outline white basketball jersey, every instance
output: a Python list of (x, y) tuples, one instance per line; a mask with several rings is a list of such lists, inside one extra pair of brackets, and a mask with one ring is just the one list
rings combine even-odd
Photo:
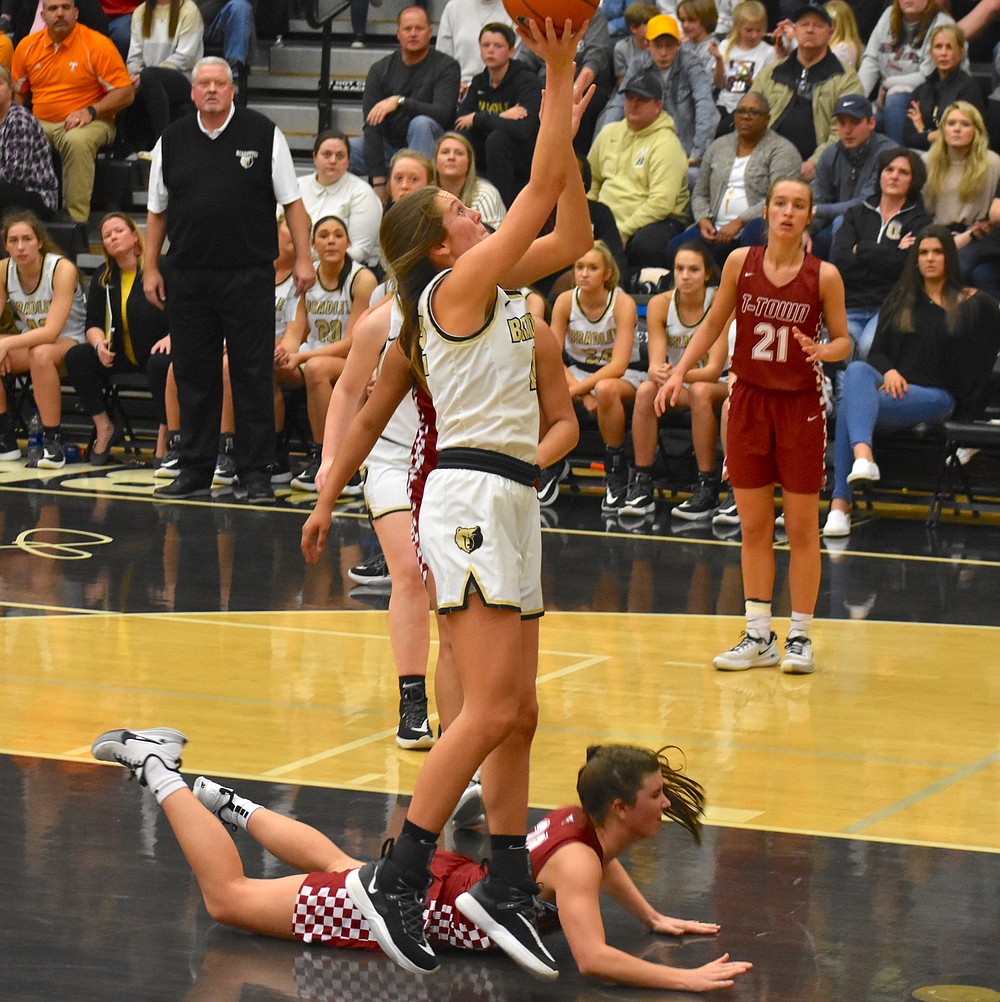
[(288, 324), (294, 319), (299, 299), (299, 295), (295, 290), (294, 274), (290, 274), (284, 281), (275, 284), (275, 340), (282, 338)]
[(497, 288), (495, 304), (484, 326), (471, 337), (453, 338), (436, 323), (431, 305), (433, 293), (448, 271), (435, 277), (420, 296), (418, 311), (425, 378), (437, 413), (438, 451), (453, 448), (476, 448), (500, 453), (528, 463), (534, 463), (539, 436), (539, 415), (535, 379), (534, 324), (523, 294)]
[(327, 289), (321, 282), (318, 276), (316, 282), (304, 295), (307, 323), (307, 334), (303, 349), (308, 350), (315, 350), (322, 345), (342, 340), (352, 308), (354, 281), (364, 266), (355, 262), (351, 266), (347, 276), (339, 289)]
[[(39, 281), (33, 290), (25, 291), (22, 287), (14, 261), (8, 261), (7, 276), (8, 303), (16, 326), (21, 333), (44, 326), (52, 303), (54, 274), (59, 261), (63, 259), (61, 255), (48, 253), (44, 256)], [(82, 343), (85, 339), (86, 305), (85, 296), (78, 279), (74, 293), (71, 309), (60, 336)]]
[[(570, 317), (565, 338), (564, 353), (575, 364), (590, 370), (595, 370), (611, 362), (614, 343), (617, 333), (615, 318), (615, 306), (619, 290), (617, 286), (608, 293), (605, 306), (599, 317), (593, 321), (586, 315), (580, 303), (580, 291), (577, 287), (572, 293)], [(635, 340), (628, 366), (636, 365), (640, 362), (639, 342)]]
[(686, 325), (678, 315), (676, 303), (676, 291), (671, 297), (665, 324), (667, 345), (667, 361), (672, 365), (676, 365), (680, 359), (691, 338), (700, 325), (709, 309), (716, 290), (714, 286), (708, 286), (705, 291), (704, 311), (699, 319), (691, 326)]
[[(400, 403), (386, 425), (380, 437), (394, 443), (405, 446), (408, 451), (412, 448), (413, 442), (416, 436), (418, 424), (418, 412), (411, 392)], [(377, 374), (381, 372), (386, 353), (392, 346), (400, 334), (402, 323), (402, 315), (398, 301), (394, 296), (390, 309), (390, 326), (386, 343), (380, 355), (377, 368)]]

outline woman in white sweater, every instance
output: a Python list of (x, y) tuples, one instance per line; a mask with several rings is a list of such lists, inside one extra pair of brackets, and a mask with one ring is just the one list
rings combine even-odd
[(349, 171), (350, 147), (347, 136), (340, 131), (326, 130), (319, 133), (314, 141), (313, 156), (315, 171), (298, 179), (304, 207), (313, 223), (326, 216), (334, 215), (344, 221), (351, 236), (350, 257), (366, 267), (377, 267), (380, 261), (378, 235), (382, 214), (382, 204), (372, 187), (363, 179)]
[[(935, 69), (930, 54), (930, 42), (934, 29), (942, 24), (953, 23), (953, 17), (939, 10), (935, 0), (893, 0), (892, 5), (884, 11), (870, 37), (858, 70), (863, 92), (868, 96), (878, 87), (876, 102), (885, 132), (898, 143), (902, 143), (911, 93)], [(967, 59), (962, 68), (968, 71)]]
[(136, 100), (126, 114), (126, 129), (134, 145), (141, 150), (149, 150), (170, 123), (192, 110), (190, 95), (191, 74), (195, 63), (204, 55), (203, 20), (194, 0), (151, 0), (142, 4), (133, 12), (131, 37), (127, 65), (136, 93)]

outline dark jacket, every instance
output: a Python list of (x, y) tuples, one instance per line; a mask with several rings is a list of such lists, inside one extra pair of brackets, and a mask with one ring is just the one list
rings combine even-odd
[(870, 199), (852, 207), (844, 214), (843, 223), (834, 236), (831, 259), (841, 273), (844, 282), (847, 307), (878, 310), (891, 289), (900, 278), (908, 250), (900, 250), (899, 243), (906, 234), (918, 232), (932, 222), (919, 197), (909, 201), (884, 227), (878, 206), (880, 198), (878, 193)]
[(877, 186), (877, 165), (881, 151), (899, 146), (896, 142), (881, 133), (873, 132), (863, 147), (854, 151), (847, 151), (840, 141), (827, 146), (817, 162), (813, 188), (816, 209), (813, 230), (817, 232), (845, 213), (852, 206), (872, 196)]
[(376, 125), (365, 124), (363, 130), (365, 156), (370, 177), (383, 176), (388, 159), (385, 154), (386, 143), (397, 149), (406, 148), (408, 127), (414, 117), (428, 116), (446, 131), (453, 124), (460, 86), (461, 71), (458, 61), (432, 48), (423, 60), (413, 65), (405, 64), (400, 53), (396, 51), (374, 63), (368, 72), (363, 95), (362, 111), (365, 118), (376, 103), (392, 95), (402, 95), (406, 101)]
[[(141, 266), (132, 285), (126, 304), (130, 337), (139, 369), (144, 369), (152, 347), (169, 333), (167, 312), (151, 305), (143, 290)], [(87, 298), (86, 329), (95, 327), (107, 333), (111, 331), (111, 350), (118, 353), (123, 351), (122, 333), (124, 329), (121, 313), (121, 273), (117, 264), (113, 261), (107, 287), (101, 280), (104, 270), (102, 266), (92, 276)]]
[(930, 145), (926, 133), (936, 130), (945, 111), (955, 101), (966, 101), (976, 107), (985, 118), (986, 108), (982, 87), (970, 74), (960, 69), (955, 69), (942, 81), (937, 69), (911, 93), (911, 99), (919, 103), (926, 131), (920, 133), (909, 118), (905, 120), (903, 130), (903, 145), (917, 150), (928, 150)]
[(881, 316), (867, 361), (882, 374), (894, 368), (911, 384), (946, 389), (956, 400), (955, 417), (977, 420), (982, 417), (989, 395), (991, 375), (1000, 345), (1000, 309), (986, 293), (979, 292), (958, 306), (955, 329), (948, 332), (946, 311), (932, 302), (924, 295), (918, 296), (914, 305), (911, 332), (900, 332), (892, 316)]
[[(491, 86), (489, 70), (485, 69), (473, 77), (457, 112), (459, 118), (470, 113), (475, 113), (472, 131), (484, 135), (493, 131), (504, 132), (525, 145), (529, 161), (539, 126), (539, 114), (542, 87), (535, 73), (522, 60), (512, 59), (503, 79), (497, 87)], [(518, 120), (502, 118), (501, 113), (516, 105), (522, 105), (528, 112), (526, 117)]]

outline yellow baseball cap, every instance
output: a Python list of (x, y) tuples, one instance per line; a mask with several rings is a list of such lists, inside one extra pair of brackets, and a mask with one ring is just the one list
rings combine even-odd
[(662, 35), (669, 35), (680, 41), (681, 34), (678, 22), (674, 17), (664, 14), (658, 14), (650, 19), (647, 25), (646, 36), (648, 40), (652, 40)]

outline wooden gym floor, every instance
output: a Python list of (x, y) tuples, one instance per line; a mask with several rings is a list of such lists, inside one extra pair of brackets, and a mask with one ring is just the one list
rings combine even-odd
[[(531, 799), (537, 811), (570, 801), (586, 745), (608, 740), (681, 745), (711, 804), (702, 847), (666, 824), (659, 842), (636, 848), (627, 864), (648, 897), (667, 913), (722, 922), (716, 940), (655, 940), (610, 903), (606, 910), (609, 941), (654, 960), (694, 967), (726, 951), (755, 969), (719, 998), (784, 1002), (925, 999), (984, 1002), (1000, 998), (1000, 527), (986, 517), (924, 529), (919, 512), (877, 510), (860, 516), (848, 544), (824, 553), (815, 676), (784, 676), (772, 669), (730, 674), (712, 671), (710, 657), (737, 639), (742, 609), (738, 537), (671, 520), (667, 501), (643, 524), (601, 520), (597, 497), (565, 494), (542, 516), (546, 601), (539, 680), (541, 724), (534, 748)], [(582, 979), (559, 934), (551, 942), (564, 972), (554, 986), (540, 986), (500, 957), (449, 955), (433, 980), (405, 976), (383, 957), (262, 940), (213, 925), (159, 809), (120, 769), (92, 762), (89, 742), (108, 727), (170, 725), (190, 736), (183, 772), (230, 778), (252, 798), (315, 824), (358, 856), (376, 855), (385, 834), (398, 828), (422, 755), (395, 748), (396, 687), (386, 632), (386, 594), (354, 588), (345, 572), (366, 555), (370, 530), (356, 508), (335, 519), (325, 560), (307, 569), (298, 554), (298, 534), (311, 497), (285, 494), (272, 509), (249, 508), (224, 491), (210, 502), (155, 503), (148, 469), (70, 467), (51, 475), (0, 462), (0, 984), (1, 1000), (257, 1000), (316, 999), (589, 1000), (651, 996)], [(241, 834), (247, 872), (267, 876), (285, 871)], [(786, 554), (780, 547), (775, 605), (779, 638), (787, 625)], [(478, 852), (478, 833), (456, 833), (458, 849)]]

